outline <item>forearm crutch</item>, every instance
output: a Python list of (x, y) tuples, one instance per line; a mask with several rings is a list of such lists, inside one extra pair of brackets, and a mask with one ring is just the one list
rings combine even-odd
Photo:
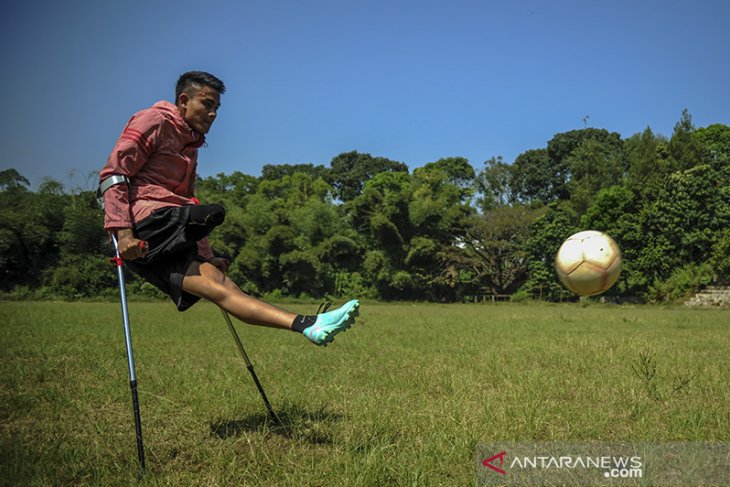
[[(116, 264), (120, 291), (121, 304), (129, 372), (130, 384), (132, 395), (137, 447), (140, 467), (141, 471), (145, 470), (144, 448), (143, 444), (139, 403), (138, 398), (136, 374), (132, 345), (131, 332), (129, 321), (123, 266), (123, 261), (120, 255), (116, 236), (110, 232), (115, 251), (115, 256), (111, 261)], [(141, 242), (142, 246), (146, 242)]]
[(276, 424), (281, 426), (282, 423), (274, 411), (254, 370), (254, 368), (246, 352), (227, 311), (222, 308), (220, 308), (223, 315), (227, 323), (229, 329), (235, 341), (240, 354), (244, 360), (246, 366), (252, 377), (258, 389), (268, 411), (270, 419)]

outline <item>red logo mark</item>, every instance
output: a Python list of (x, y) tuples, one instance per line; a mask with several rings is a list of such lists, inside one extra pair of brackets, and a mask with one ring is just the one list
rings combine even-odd
[(504, 463), (504, 458), (506, 454), (506, 451), (502, 451), (502, 452), (489, 458), (485, 459), (482, 463), (484, 466), (489, 468), (502, 475), (506, 475), (506, 471), (492, 464), (491, 462), (499, 458), (499, 466), (501, 467)]

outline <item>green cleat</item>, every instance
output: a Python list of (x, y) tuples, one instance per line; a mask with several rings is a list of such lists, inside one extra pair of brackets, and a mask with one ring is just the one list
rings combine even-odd
[(324, 346), (332, 342), (337, 334), (348, 329), (354, 324), (355, 320), (359, 313), (359, 300), (351, 300), (338, 309), (317, 315), (317, 319), (313, 325), (305, 329), (303, 333), (310, 341), (317, 345)]

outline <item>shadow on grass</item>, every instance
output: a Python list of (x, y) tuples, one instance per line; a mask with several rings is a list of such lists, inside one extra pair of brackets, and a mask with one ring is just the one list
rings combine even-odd
[(305, 441), (310, 443), (323, 445), (332, 443), (329, 427), (343, 418), (342, 414), (325, 411), (326, 406), (315, 412), (309, 411), (297, 404), (286, 404), (276, 412), (276, 417), (264, 412), (246, 416), (242, 419), (214, 421), (210, 423), (211, 433), (221, 439), (240, 436), (243, 432), (258, 433), (265, 435), (274, 434), (289, 439)]

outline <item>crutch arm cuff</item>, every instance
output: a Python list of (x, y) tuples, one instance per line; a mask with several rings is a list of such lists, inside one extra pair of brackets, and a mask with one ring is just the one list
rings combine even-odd
[(97, 201), (100, 207), (104, 210), (104, 200), (103, 196), (106, 191), (111, 187), (118, 184), (125, 184), (129, 185), (130, 181), (126, 175), (116, 174), (108, 177), (102, 180), (99, 185), (97, 189), (96, 195)]
[(112, 186), (123, 183), (129, 184), (129, 178), (125, 175), (116, 174), (108, 177), (101, 181), (97, 190), (97, 197), (100, 197), (107, 190)]

